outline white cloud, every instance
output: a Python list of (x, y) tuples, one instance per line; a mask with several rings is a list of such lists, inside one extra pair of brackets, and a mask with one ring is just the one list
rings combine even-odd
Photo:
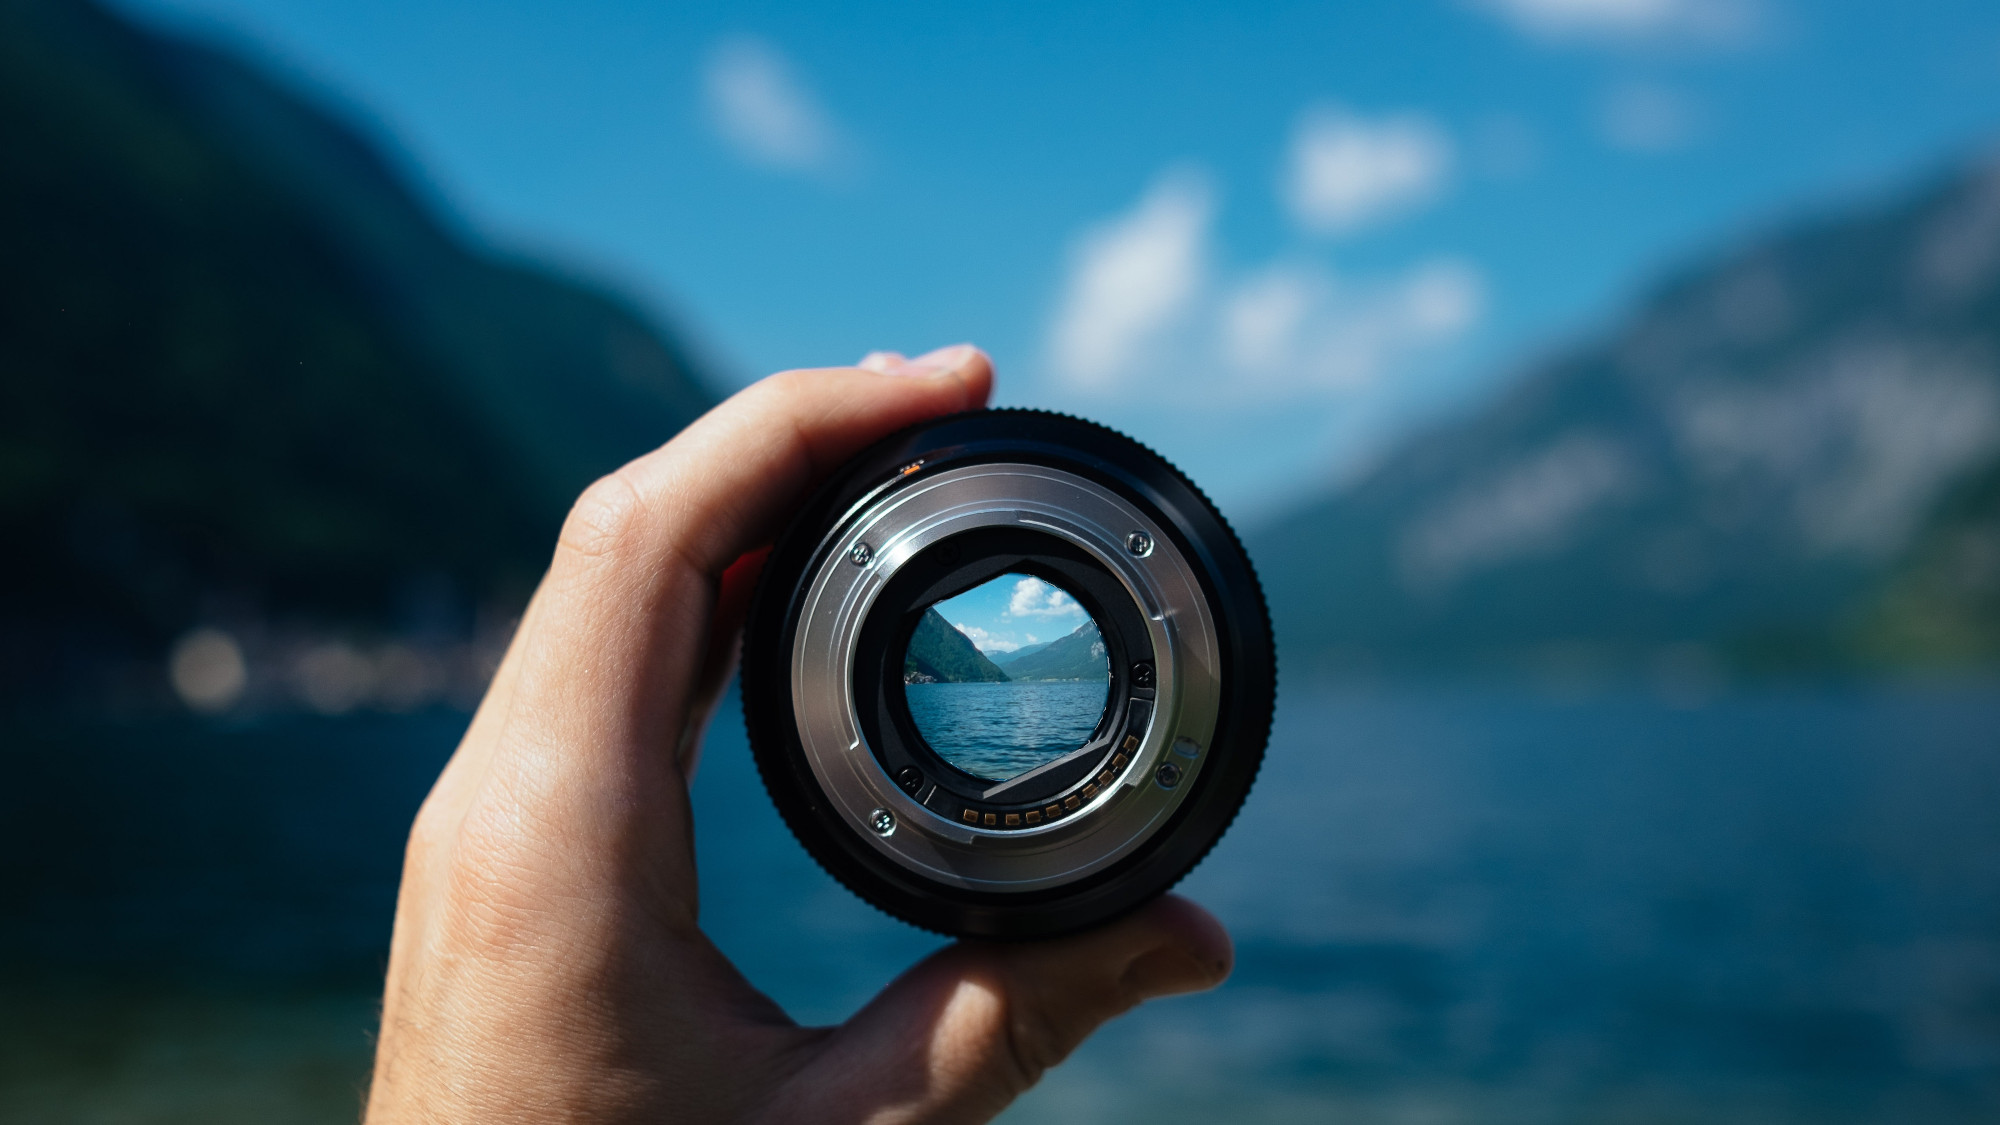
[(1011, 652), (1023, 646), (1018, 643), (998, 638), (983, 628), (962, 623), (953, 623), (955, 628), (973, 642), (976, 649), (983, 653), (1002, 652)]
[(1318, 106), (1302, 114), (1294, 130), (1284, 185), (1284, 198), (1296, 221), (1313, 233), (1337, 235), (1404, 215), (1436, 199), (1443, 191), (1452, 166), (1452, 147), (1444, 131), (1423, 114), (1403, 113), (1371, 119), (1336, 106)]
[(1425, 407), (1486, 311), (1488, 287), (1477, 267), (1461, 259), (1441, 256), (1365, 273), (1332, 270), (1326, 245), (1299, 238), (1271, 257), (1231, 262), (1206, 182), (1195, 173), (1161, 175), (1134, 206), (1078, 236), (1035, 397), (1041, 404), (1099, 418), (1175, 454), (1227, 503), (1247, 495), (1267, 504), (1277, 479), (1300, 483), (1352, 465), (1384, 430)]
[(1479, 321), (1485, 306), (1485, 284), (1477, 270), (1460, 260), (1439, 259), (1417, 265), (1392, 279), (1345, 283), (1321, 269), (1285, 263), (1253, 273), (1235, 286), (1220, 304), (1217, 347), (1223, 370), (1233, 377), (1217, 388), (1238, 399), (1292, 398), (1350, 394), (1374, 385), (1427, 352), (1458, 340)]
[(1681, 38), (1724, 42), (1739, 41), (1754, 30), (1758, 15), (1753, 0), (1475, 0), (1478, 6), (1490, 10), (1532, 37), (1550, 41), (1631, 41)]
[(1604, 97), (1600, 106), (1599, 123), (1605, 139), (1614, 146), (1631, 152), (1660, 153), (1684, 147), (1693, 137), (1698, 128), (1697, 114), (1688, 99), (1670, 88), (1647, 82), (1627, 82), (1612, 88)]
[(1057, 617), (1083, 614), (1082, 608), (1067, 592), (1033, 577), (1023, 577), (1015, 585), (1007, 612), (1014, 617)]
[(1208, 406), (1337, 398), (1371, 386), (1463, 336), (1484, 315), (1484, 280), (1473, 266), (1451, 257), (1421, 262), (1391, 277), (1343, 279), (1307, 258), (1285, 259), (1231, 277), (1219, 275), (1211, 260), (1212, 199), (1203, 177), (1186, 171), (1163, 174), (1129, 212), (1093, 228), (1080, 238), (1065, 299), (1050, 342), (1051, 368), (1079, 409), (1100, 409), (1105, 402), (1140, 391), (1151, 401)]
[(1089, 388), (1106, 388), (1131, 371), (1163, 331), (1171, 327), (1201, 289), (1206, 268), (1206, 247), (1214, 205), (1206, 176), (1192, 169), (1177, 169), (1160, 175), (1132, 210), (1086, 231), (1073, 248), (1067, 285), (1056, 315), (1052, 341), (1052, 365), (1058, 374)]
[(1253, 275), (1224, 300), (1220, 313), (1221, 345), (1225, 361), (1234, 369), (1266, 373), (1285, 364), (1293, 355), (1299, 334), (1316, 305), (1324, 301), (1326, 286), (1318, 272), (1298, 267), (1278, 266)]
[(770, 43), (751, 37), (736, 37), (717, 44), (708, 55), (702, 79), (710, 124), (738, 155), (754, 164), (781, 171), (827, 173), (839, 167), (847, 147), (839, 129), (781, 52)]

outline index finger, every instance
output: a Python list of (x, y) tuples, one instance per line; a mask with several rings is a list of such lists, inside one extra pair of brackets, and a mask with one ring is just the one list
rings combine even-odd
[(858, 368), (803, 370), (774, 375), (735, 395), (669, 442), (591, 486), (574, 506), (525, 628), (509, 712), (532, 723), (544, 744), (562, 747), (563, 757), (669, 745), (677, 731), (699, 670), (720, 577), (735, 559), (769, 540), (814, 483), (866, 445), (917, 421), (982, 405), (991, 389), (992, 365), (978, 349), (962, 346), (923, 357), (889, 375)]

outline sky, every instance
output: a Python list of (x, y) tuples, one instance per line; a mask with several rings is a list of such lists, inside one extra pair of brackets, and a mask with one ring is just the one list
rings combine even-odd
[(994, 655), (1060, 639), (1091, 619), (1072, 595), (1058, 587), (1032, 576), (1008, 573), (936, 604), (935, 609), (984, 653)]
[(1978, 0), (1893, 5), (1847, 0), (1403, 0), (1340, 3), (643, 3), (638, 0), (117, 0), (140, 17), (241, 47), (368, 130), (469, 234), (620, 291), (690, 342), (725, 390), (782, 368), (847, 363), (876, 348), (912, 352), (970, 339), (996, 358), (999, 403), (1067, 410), (1125, 430), (1180, 464), (1240, 523), (1358, 475), (1412, 430), (1477, 407), (1537, 358), (1608, 327), (1660, 277), (1776, 225), (1897, 191), (1985, 148), (2000, 129), (2000, 5)]

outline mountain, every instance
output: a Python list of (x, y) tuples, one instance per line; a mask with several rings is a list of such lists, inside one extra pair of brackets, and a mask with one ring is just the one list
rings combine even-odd
[(2000, 661), (2000, 161), (1967, 166), (1905, 197), (1801, 223), (1678, 274), (1610, 331), (1527, 371), (1494, 403), (1408, 443), (1355, 484), (1305, 504), (1252, 536), (1290, 667), (1362, 673), (1439, 669), (1683, 668), (1725, 673)]
[(592, 478), (668, 438), (713, 401), (679, 346), (627, 303), (476, 246), (358, 131), (229, 53), (135, 25), (99, 6), (69, 0), (16, 0), (0, 8), (0, 408), (0, 666), (11, 692), (36, 693), (121, 653), (152, 668), (168, 639), (215, 614), (396, 626), (413, 602), (517, 608), (543, 566), (568, 501)]
[(1018, 681), (1082, 680), (1105, 681), (1110, 677), (1105, 646), (1094, 621), (1087, 621), (1074, 631), (1030, 654), (1016, 659), (1007, 665), (1007, 675)]
[(934, 608), (925, 612), (913, 633), (906, 652), (905, 665), (905, 680), (910, 683), (931, 682), (1006, 682), (1010, 677), (976, 648), (971, 640), (952, 626)]
[(995, 664), (1004, 668), (1015, 661), (1047, 649), (1054, 641), (1028, 645), (1003, 653), (988, 654)]

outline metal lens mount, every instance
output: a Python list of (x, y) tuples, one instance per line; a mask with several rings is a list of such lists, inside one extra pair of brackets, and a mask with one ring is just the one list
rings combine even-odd
[[(746, 627), (742, 694), (753, 750), (772, 800), (803, 845), (831, 874), (870, 903), (915, 925), (957, 935), (1003, 938), (1050, 937), (1110, 919), (1165, 891), (1205, 855), (1233, 819), (1256, 774), (1268, 732), (1276, 683), (1270, 624), (1253, 569), (1236, 538), (1210, 503), (1166, 461), (1121, 434), (1081, 420), (1033, 411), (997, 410), (948, 417), (897, 434), (850, 461), (806, 504), (768, 558)], [(1000, 782), (966, 773), (930, 747), (912, 719), (902, 672), (912, 632), (927, 608), (1004, 574), (1038, 577), (1074, 596), (1100, 629), (1111, 676), (1103, 714), (1081, 747)]]

